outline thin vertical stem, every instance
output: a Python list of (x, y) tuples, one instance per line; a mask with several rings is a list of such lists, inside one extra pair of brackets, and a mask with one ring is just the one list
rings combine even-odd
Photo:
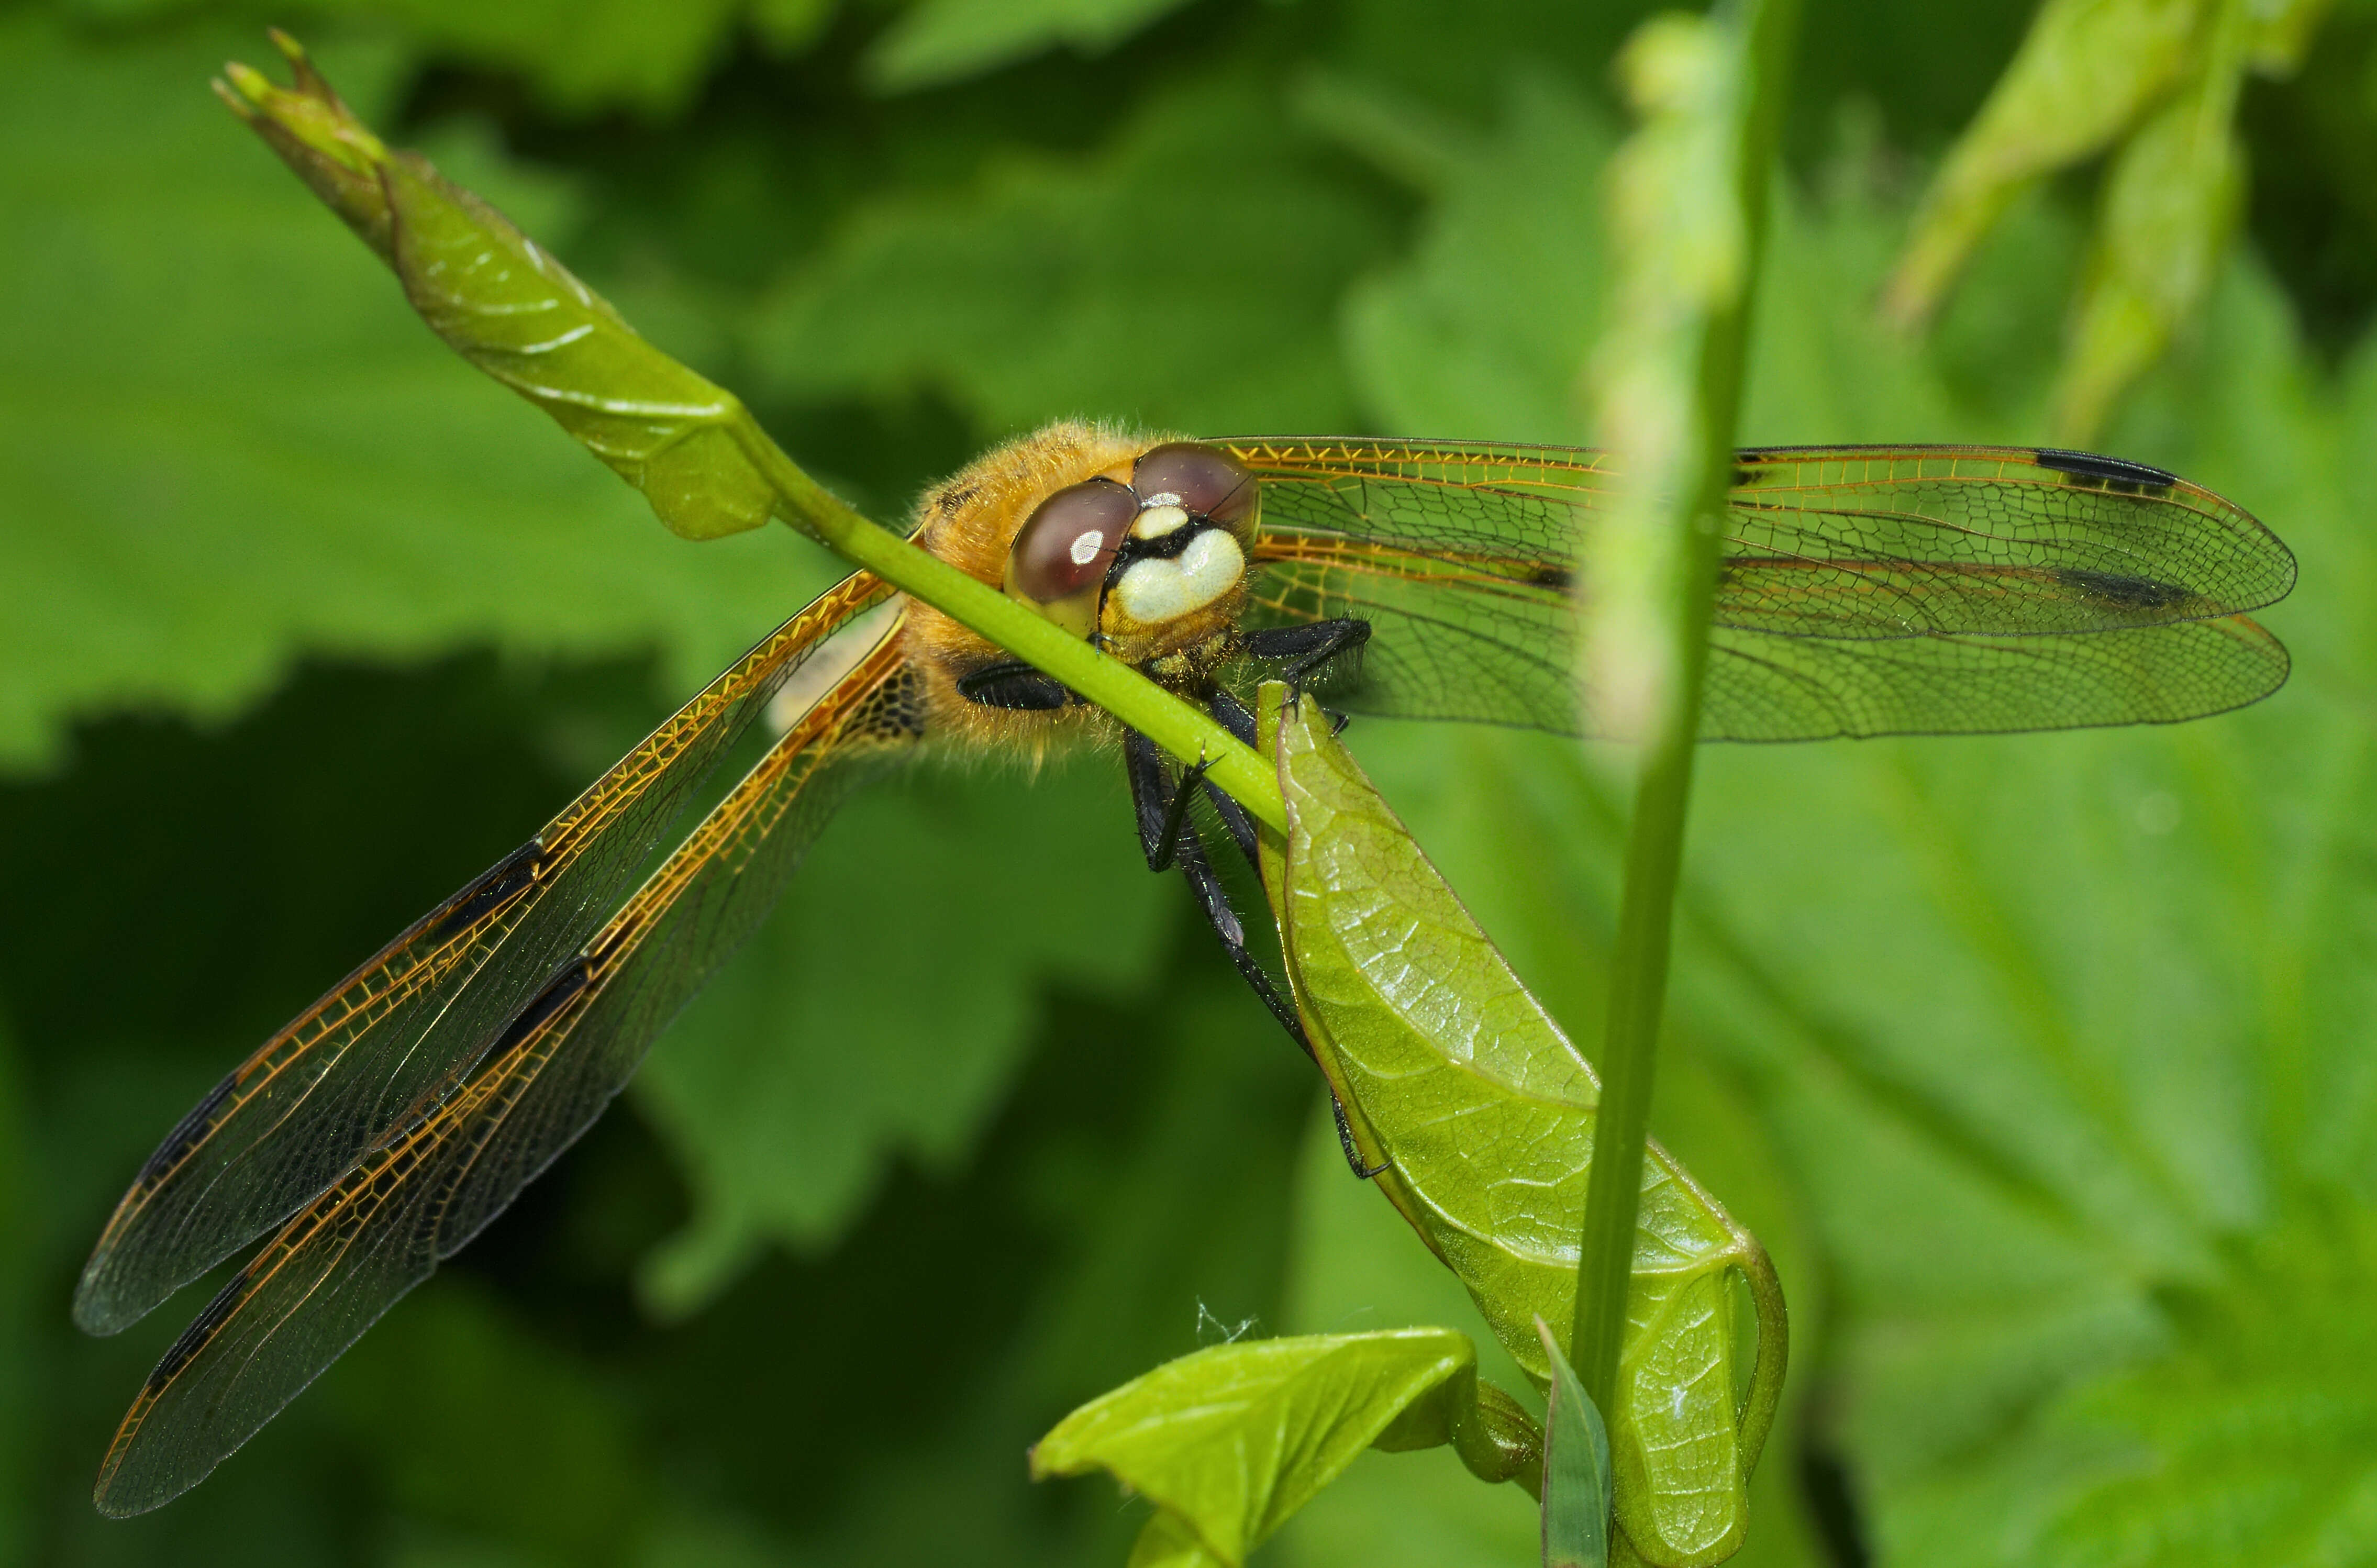
[(1667, 622), (1675, 652), (1675, 680), (1643, 754), (1625, 862), (1607, 1029), (1600, 1059), (1603, 1079), (1581, 1237), (1571, 1362), (1587, 1393), (1613, 1420), (1657, 1048), (1669, 964), (1675, 893), (1678, 880), (1732, 460), (1751, 302), (1764, 240), (1768, 173), (1775, 155), (1799, 0), (1741, 0), (1731, 23), (1743, 30), (1741, 67), (1746, 73), (1734, 133), (1734, 197), (1740, 204), (1744, 245), (1739, 286), (1731, 303), (1710, 311), (1702, 328), (1696, 390), (1702, 449), (1689, 470), (1697, 479), (1677, 521), (1688, 532)]

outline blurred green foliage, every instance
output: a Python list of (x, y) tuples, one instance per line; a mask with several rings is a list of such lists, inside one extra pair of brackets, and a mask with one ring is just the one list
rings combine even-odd
[[(697, 546), (413, 323), (381, 269), (203, 90), (266, 19), (299, 27), (359, 110), (512, 211), (667, 349), (749, 397), (789, 449), (880, 516), (991, 438), (1072, 412), (1189, 426), (1575, 438), (1577, 360), (1598, 319), (1597, 172), (1613, 138), (1607, 62), (1645, 6), (1441, 8), (1415, 0), (465, 6), (455, 0), (87, 0), (0, 9), (0, 1563), (1118, 1563), (1140, 1518), (1096, 1481), (1030, 1487), (1023, 1446), (1069, 1407), (1252, 1317), (1262, 1333), (1454, 1324), (1516, 1385), (1464, 1299), (1340, 1161), (1309, 1072), (1233, 978), (1176, 887), (1139, 873), (1110, 759), (1048, 778), (926, 773), (850, 811), (751, 954), (663, 1041), (636, 1092), (506, 1216), (206, 1485), (157, 1515), (110, 1525), (87, 1502), (107, 1432), (196, 1293), (113, 1342), (75, 1337), (65, 1307), (83, 1251), (141, 1155), (223, 1068), (389, 932), (514, 844), (665, 708), (836, 572), (786, 529)], [(2361, 454), (2376, 440), (2377, 8), (2345, 3), (2292, 80), (2248, 82), (2238, 123), (2254, 180), (2239, 245), (2104, 443), (2223, 489), (2297, 546), (2303, 586), (2271, 619), (2299, 655), (2295, 683), (2262, 709), (2176, 731), (1715, 752), (1704, 757), (1655, 1131), (1775, 1252), (1797, 1317), (1792, 1400), (1755, 1487), (1747, 1563), (2357, 1561), (2372, 1551), (2377, 1163), (2377, 782), (2370, 772), (2377, 582)], [(1929, 166), (1980, 104), (2029, 21), (2026, 4), (1811, 3), (1741, 437), (1747, 442), (2041, 438), (2094, 193), (2085, 169), (2015, 201), (1923, 345), (1891, 338), (1869, 313)], [(1573, 748), (1541, 737), (1377, 724), (1349, 734), (1391, 800), (1571, 1032), (1594, 1037), (1618, 838)], [(1365, 1455), (1265, 1550), (1279, 1563), (1513, 1563), (1535, 1550), (1527, 1500), (1428, 1453)]]

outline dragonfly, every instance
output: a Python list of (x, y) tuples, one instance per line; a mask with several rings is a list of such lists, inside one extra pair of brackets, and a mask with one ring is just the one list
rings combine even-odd
[[(156, 1364), (111, 1442), (94, 1496), (111, 1515), (153, 1509), (197, 1482), (281, 1410), (400, 1298), (472, 1239), (601, 1115), (661, 1032), (766, 916), (842, 798), (921, 756), (1117, 742), (1150, 867), (1177, 867), (1238, 968), (1298, 1043), (1310, 1046), (1248, 940), (1216, 863), (1257, 848), (1249, 818), (1220, 791), (1183, 822), (1198, 777), (1043, 674), (863, 570), (827, 589), (690, 700), (527, 842), (397, 935), (239, 1064), (163, 1139), (113, 1213), (78, 1284), (77, 1323), (110, 1335), (263, 1238)], [(1268, 437), (1193, 441), (1066, 422), (993, 450), (922, 497), (914, 542), (1129, 663), (1252, 741), (1246, 691), (1266, 674), (1308, 683), (1332, 711), (1578, 732), (1576, 558), (1614, 482), (1609, 459), (1588, 449), (1478, 443)], [(1747, 449), (1736, 458), (1703, 706), (1703, 736), (1746, 742), (2180, 722), (2254, 702), (2284, 683), (2287, 652), (2250, 614), (2289, 592), (2294, 557), (2252, 515), (2207, 490), (2145, 464), (2047, 449), (1905, 446)], [(669, 832), (713, 769), (743, 742), (760, 755), (670, 849)]]

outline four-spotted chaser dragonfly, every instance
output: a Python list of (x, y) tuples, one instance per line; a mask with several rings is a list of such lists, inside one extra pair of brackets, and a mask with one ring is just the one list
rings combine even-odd
[[(842, 796), (887, 768), (934, 749), (1042, 748), (1078, 739), (1119, 739), (1150, 865), (1177, 861), (1244, 974), (1299, 1042), (1296, 1019), (1248, 950), (1200, 829), (1179, 813), (1192, 785), (1141, 738), (944, 616), (861, 572), (824, 592), (712, 682), (522, 846), (400, 934), (239, 1065), (167, 1136), (114, 1211), (79, 1282), (75, 1317), (88, 1331), (115, 1333), (261, 1235), (269, 1238), (167, 1350), (121, 1424), (96, 1487), (104, 1512), (143, 1512), (191, 1487), (283, 1406), (406, 1291), (474, 1236), (589, 1126), (627, 1081), (652, 1040), (765, 915)], [(1129, 662), (1252, 739), (1243, 689), (1265, 668), (1308, 679), (1332, 707), (1367, 713), (1576, 730), (1571, 566), (1609, 472), (1590, 450), (1398, 441), (1242, 439), (1193, 443), (1064, 424), (990, 453), (922, 499), (916, 543)], [(2083, 454), (2024, 449), (1910, 447), (1750, 450), (1738, 457), (1703, 708), (1706, 737), (1745, 740), (2002, 731), (2183, 720), (2252, 702), (2286, 679), (2287, 653), (2246, 612), (2284, 596), (2295, 575), (2289, 551), (2245, 511), (2159, 469)], [(639, 886), (627, 887), (709, 769), (764, 715), (777, 733), (760, 758)], [(1250, 853), (1252, 824), (1224, 796), (1204, 816)]]

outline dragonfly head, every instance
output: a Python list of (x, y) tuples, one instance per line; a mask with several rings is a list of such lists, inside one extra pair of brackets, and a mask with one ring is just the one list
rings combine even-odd
[(1246, 552), (1260, 515), (1259, 485), (1246, 469), (1224, 452), (1198, 443), (1175, 442), (1153, 447), (1135, 460), (1129, 485), (1100, 476), (1054, 491), (1033, 509), (1009, 548), (1005, 575), (1006, 592), (1079, 637), (1100, 631), (1114, 639), (1173, 640), (1166, 632), (1208, 634), (1204, 620), (1229, 612), (1245, 576)]

